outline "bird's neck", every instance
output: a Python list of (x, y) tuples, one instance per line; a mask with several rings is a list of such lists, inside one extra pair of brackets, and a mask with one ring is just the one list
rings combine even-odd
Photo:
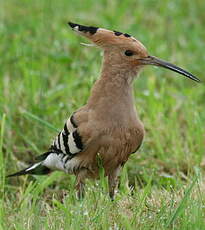
[(96, 81), (92, 89), (90, 98), (89, 98), (88, 102), (88, 106), (92, 107), (101, 106), (105, 108), (107, 108), (111, 106), (117, 106), (121, 105), (124, 106), (133, 107), (132, 84), (133, 80), (137, 73), (136, 71), (131, 70), (127, 68), (123, 68), (123, 66), (110, 63), (106, 60), (104, 60), (100, 78)]

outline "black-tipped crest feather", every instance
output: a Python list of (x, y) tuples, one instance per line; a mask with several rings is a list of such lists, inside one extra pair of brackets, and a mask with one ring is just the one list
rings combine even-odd
[(97, 27), (90, 26), (86, 26), (70, 22), (68, 22), (69, 26), (74, 29), (76, 27), (78, 27), (78, 31), (85, 32), (85, 33), (88, 32), (93, 35), (94, 34), (96, 33), (99, 28)]

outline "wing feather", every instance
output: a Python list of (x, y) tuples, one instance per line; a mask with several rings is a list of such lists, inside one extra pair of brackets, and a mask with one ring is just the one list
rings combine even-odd
[(84, 149), (84, 145), (82, 141), (82, 138), (79, 132), (79, 128), (78, 125), (74, 119), (74, 115), (72, 115), (66, 122), (63, 129), (54, 140), (52, 145), (50, 149), (52, 150), (56, 149), (61, 151), (65, 154), (67, 154), (71, 156), (72, 157), (76, 154), (80, 152)]

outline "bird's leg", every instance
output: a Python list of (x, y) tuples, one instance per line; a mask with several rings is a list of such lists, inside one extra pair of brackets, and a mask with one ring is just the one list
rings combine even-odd
[(112, 201), (113, 199), (114, 201), (115, 194), (117, 191), (119, 180), (119, 176), (121, 168), (121, 166), (119, 166), (111, 172), (108, 176), (109, 190), (109, 195)]
[(75, 187), (77, 192), (76, 194), (78, 199), (80, 199), (84, 198), (85, 191), (84, 186), (85, 188), (85, 180), (87, 176), (88, 172), (89, 171), (85, 168), (81, 169), (76, 175), (76, 185)]
[(77, 199), (81, 200), (82, 199), (84, 198), (85, 192), (85, 188), (84, 190), (85, 184), (84, 182), (80, 182), (76, 184), (76, 188), (77, 192), (76, 193)]

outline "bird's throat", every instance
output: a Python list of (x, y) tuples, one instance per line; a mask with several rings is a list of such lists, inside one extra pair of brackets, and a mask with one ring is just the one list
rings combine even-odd
[(92, 107), (95, 107), (99, 105), (103, 106), (106, 110), (106, 108), (110, 108), (111, 105), (115, 107), (129, 107), (133, 107), (134, 102), (132, 93), (133, 89), (132, 83), (135, 75), (128, 70), (120, 68), (121, 67), (117, 68), (116, 66), (103, 65), (103, 66), (100, 78), (96, 81), (92, 89), (91, 94), (91, 95), (88, 101), (88, 105)]

